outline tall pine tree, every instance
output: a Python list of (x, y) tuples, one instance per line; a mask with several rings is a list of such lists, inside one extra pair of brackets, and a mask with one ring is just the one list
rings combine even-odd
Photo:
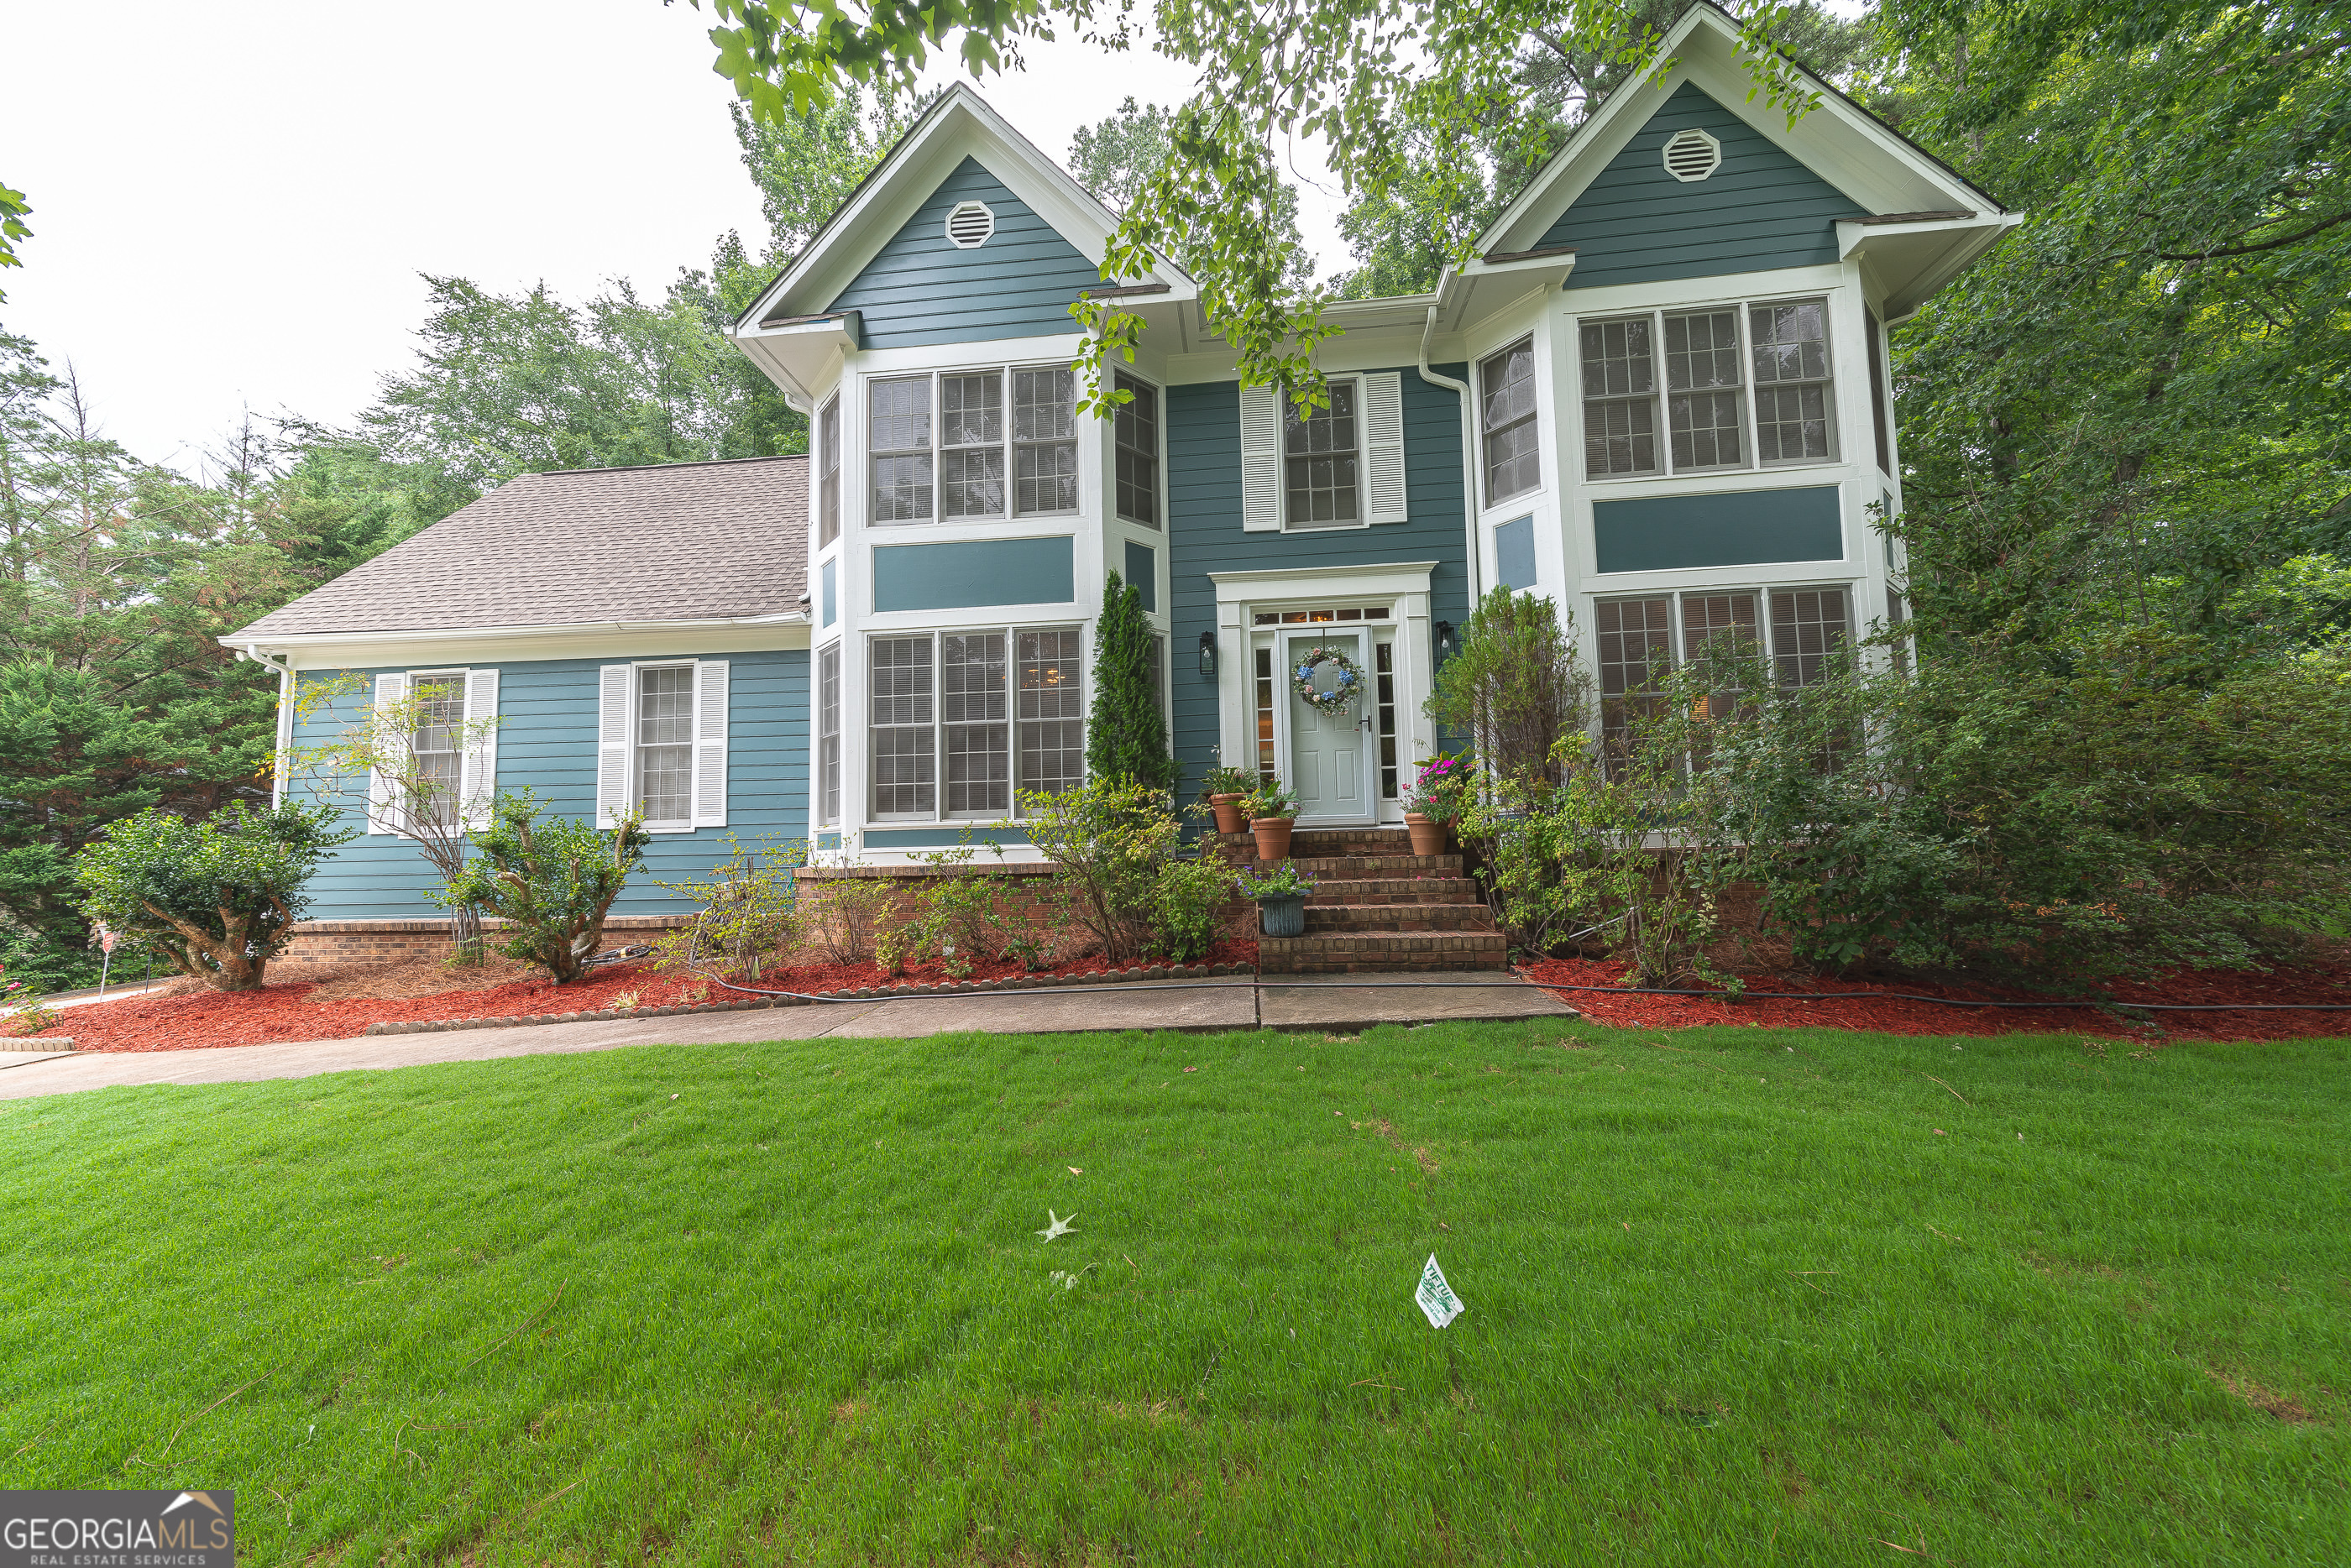
[(1108, 573), (1102, 610), (1097, 628), (1092, 703), (1087, 740), (1087, 767), (1092, 779), (1129, 778), (1161, 788), (1172, 787), (1176, 775), (1158, 685), (1154, 676), (1154, 641), (1138, 587), (1123, 583), (1118, 572)]

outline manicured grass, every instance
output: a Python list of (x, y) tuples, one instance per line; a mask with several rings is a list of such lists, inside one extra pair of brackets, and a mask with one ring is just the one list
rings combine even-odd
[[(1364, 1037), (1114, 1035), (647, 1048), (233, 1086), (122, 1090), (0, 1105), (0, 1485), (234, 1487), (245, 1562), (1860, 1563), (2337, 1563), (2351, 1560), (2351, 1041), (2089, 1050), (2070, 1037), (1929, 1040), (1731, 1028), (1665, 1033), (1551, 1023), (1376, 1031)], [(1433, 1332), (1409, 1297), (1433, 1250), (1469, 1310)], [(1042, 1243), (1049, 1205), (1078, 1228)]]

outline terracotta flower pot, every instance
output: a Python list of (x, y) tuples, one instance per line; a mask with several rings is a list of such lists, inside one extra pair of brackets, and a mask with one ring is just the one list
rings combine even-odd
[(1209, 799), (1217, 832), (1237, 834), (1247, 830), (1247, 820), (1243, 815), (1238, 803), (1247, 797), (1241, 793), (1210, 794)]
[(1251, 819), (1249, 828), (1254, 836), (1259, 859), (1261, 863), (1280, 861), (1289, 857), (1293, 822), (1290, 817)]
[(1432, 821), (1425, 815), (1417, 813), (1406, 813), (1405, 818), (1413, 855), (1419, 857), (1436, 856), (1444, 853), (1448, 832), (1447, 825)]

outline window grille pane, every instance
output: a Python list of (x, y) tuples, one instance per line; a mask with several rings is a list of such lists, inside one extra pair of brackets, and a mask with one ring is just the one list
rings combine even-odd
[(1343, 525), (1358, 522), (1358, 452), (1354, 383), (1346, 379), (1328, 382), (1329, 408), (1301, 410), (1294, 402), (1284, 397), (1286, 520), (1292, 527)]
[(1005, 510), (1005, 465), (1002, 376), (998, 371), (981, 374), (947, 376), (941, 378), (941, 446), (939, 473), (943, 514), (948, 518), (1003, 516)]
[(1480, 369), (1483, 398), (1481, 417), (1485, 441), (1487, 496), (1489, 503), (1533, 489), (1540, 484), (1540, 466), (1536, 436), (1536, 390), (1531, 340), (1519, 343), (1483, 361)]
[(1632, 740), (1635, 719), (1658, 713), (1663, 700), (1654, 689), (1673, 666), (1670, 599), (1658, 597), (1635, 600), (1603, 601), (1595, 607), (1598, 661), (1601, 679), (1604, 753), (1612, 774), (1620, 766)]
[(820, 821), (828, 824), (839, 823), (841, 809), (841, 649), (836, 645), (820, 654), (819, 720), (820, 742)]
[(1667, 403), (1673, 460), (1677, 469), (1730, 466), (1741, 463), (1740, 398), (1738, 392), (1698, 392), (1669, 395)]
[(838, 397), (827, 402), (820, 415), (819, 465), (819, 543), (820, 546), (835, 540), (840, 535), (840, 405)]
[(674, 666), (642, 670), (638, 672), (637, 748), (638, 803), (647, 822), (674, 823), (691, 820), (693, 668)]
[(422, 678), (413, 686), (415, 728), (412, 739), (412, 762), (418, 780), (406, 805), (413, 817), (444, 827), (453, 826), (456, 819), (456, 797), (462, 786), (462, 755), (458, 748), (465, 719), (465, 679), (461, 675)]
[(1006, 815), (1010, 810), (1010, 767), (1005, 639), (1003, 633), (943, 634), (940, 643), (940, 701), (948, 815)]
[(1580, 333), (1583, 391), (1585, 398), (1604, 398), (1650, 394), (1655, 389), (1650, 319), (1646, 317), (1622, 320), (1583, 324)]
[(1080, 786), (1084, 781), (1083, 684), (1081, 677), (1081, 638), (1075, 628), (1018, 633), (1019, 763), (1019, 788), (1053, 794)]
[(1016, 510), (1024, 514), (1063, 513), (1077, 509), (1077, 456), (1073, 374), (1066, 368), (1011, 371), (1014, 405), (1013, 427)]
[(1587, 472), (1595, 475), (1649, 472), (1657, 469), (1654, 399), (1646, 398), (1635, 400), (1586, 401), (1584, 408)]
[(1668, 389), (1693, 390), (1737, 387), (1740, 384), (1735, 310), (1725, 310), (1667, 316), (1665, 319), (1665, 339)]
[(1159, 523), (1157, 509), (1159, 426), (1156, 389), (1122, 373), (1115, 376), (1115, 389), (1131, 393), (1133, 400), (1118, 409), (1114, 416), (1117, 507), (1120, 516), (1157, 529)]
[(870, 390), (869, 443), (872, 458), (872, 516), (876, 523), (929, 520), (933, 510), (930, 410), (931, 382), (925, 377), (872, 382)]
[(1254, 679), (1257, 729), (1257, 768), (1262, 779), (1270, 781), (1275, 775), (1274, 701), (1273, 657), (1271, 648), (1260, 648), (1254, 650)]
[(1827, 671), (1834, 653), (1848, 642), (1850, 627), (1846, 594), (1841, 587), (1773, 592), (1771, 596), (1773, 659), (1778, 680), (1784, 687), (1803, 687), (1817, 683)]
[(1757, 388), (1756, 396), (1759, 455), (1764, 463), (1823, 459), (1831, 455), (1827, 398), (1824, 385)]
[(1391, 641), (1380, 640), (1375, 643), (1375, 675), (1381, 788), (1382, 800), (1399, 799), (1399, 776), (1396, 744), (1396, 707), (1394, 647)]
[[(1753, 594), (1706, 595), (1684, 594), (1681, 598), (1685, 659), (1696, 664), (1714, 653), (1728, 658), (1750, 657), (1761, 651), (1756, 597)], [(1708, 711), (1716, 719), (1731, 716), (1738, 695), (1737, 689), (1728, 688), (1708, 694)]]
[(1753, 334), (1756, 379), (1758, 385), (1829, 379), (1825, 344), (1825, 304), (1820, 299), (1750, 306), (1750, 327)]
[(1002, 516), (1005, 509), (1004, 453), (1002, 448), (946, 449), (940, 455), (940, 482), (944, 515), (950, 518)]
[(883, 815), (930, 815), (935, 808), (932, 644), (929, 636), (877, 639), (871, 644), (871, 694), (873, 792), (873, 811)]

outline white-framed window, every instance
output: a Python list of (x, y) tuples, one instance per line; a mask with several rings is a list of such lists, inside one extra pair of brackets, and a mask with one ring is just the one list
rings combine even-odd
[(872, 815), (875, 820), (994, 820), (1015, 815), (1019, 791), (1057, 793), (1082, 783), (1084, 774), (1082, 634), (1076, 627), (990, 627), (871, 637), (868, 640)]
[(463, 768), (462, 742), (465, 720), (465, 672), (423, 672), (412, 676), (412, 691), (415, 700), (411, 756), (420, 788), (408, 808), (412, 817), (429, 816), (444, 826), (454, 825), (458, 813)]
[(837, 642), (820, 650), (818, 656), (818, 693), (817, 822), (835, 826), (841, 821), (841, 646)]
[(837, 394), (823, 405), (818, 415), (818, 547), (828, 545), (839, 537), (841, 529), (841, 459), (840, 398)]
[(1066, 366), (978, 369), (876, 379), (869, 383), (868, 451), (872, 494), (869, 514), (875, 524), (1067, 515), (1079, 510), (1074, 375)]
[(1119, 517), (1155, 530), (1161, 528), (1158, 502), (1160, 459), (1159, 391), (1155, 387), (1123, 371), (1114, 372), (1114, 389), (1128, 394), (1130, 400), (1119, 406), (1114, 417), (1116, 511)]
[(638, 813), (648, 831), (670, 833), (726, 825), (727, 798), (730, 662), (723, 659), (689, 659), (602, 666), (599, 673), (598, 824), (606, 826), (629, 812)]
[(1721, 305), (1580, 320), (1577, 336), (1582, 384), (1586, 475), (1590, 479), (1701, 473), (1835, 461), (1834, 403), (1824, 297)]
[[(1594, 605), (1603, 735), (1612, 754), (1620, 754), (1639, 715), (1654, 712), (1663, 700), (1656, 689), (1667, 672), (1715, 646), (1750, 651), (1769, 660), (1778, 685), (1793, 690), (1819, 682), (1838, 649), (1851, 645), (1854, 608), (1849, 587), (1833, 585), (1764, 588), (1699, 589), (1601, 599)], [(1720, 712), (1730, 698), (1712, 699)]]
[(1328, 406), (1301, 410), (1293, 400), (1282, 398), (1283, 516), (1285, 526), (1293, 530), (1353, 526), (1362, 523), (1362, 455), (1358, 411), (1358, 383), (1354, 378), (1332, 377), (1327, 382)]
[[(461, 818), (467, 828), (486, 827), (496, 788), (496, 728), (500, 672), (493, 667), (379, 672), (372, 680), (373, 709), (379, 715), (402, 711), (412, 727), (402, 735), (385, 736), (391, 754), (404, 757), (404, 771), (371, 771), (369, 781), (368, 832), (398, 833), (411, 827), (451, 825)], [(424, 787), (413, 788), (403, 777), (412, 777)]]
[(1537, 489), (1541, 484), (1537, 421), (1537, 387), (1532, 342), (1531, 336), (1486, 358), (1480, 365), (1480, 403), (1487, 504), (1491, 505)]

